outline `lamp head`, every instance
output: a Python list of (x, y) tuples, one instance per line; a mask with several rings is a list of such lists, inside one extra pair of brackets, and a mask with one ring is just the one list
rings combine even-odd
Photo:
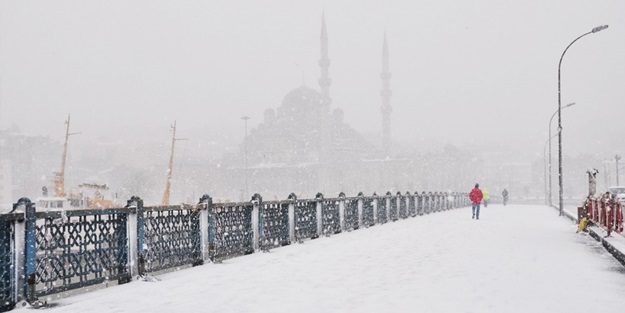
[(592, 33), (595, 33), (608, 28), (608, 25), (601, 25), (603, 26), (599, 26), (592, 29)]
[(577, 103), (573, 102), (571, 103), (570, 103), (564, 106), (564, 108), (572, 106), (576, 104)]

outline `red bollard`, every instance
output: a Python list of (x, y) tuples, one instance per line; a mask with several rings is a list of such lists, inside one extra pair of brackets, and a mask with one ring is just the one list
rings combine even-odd
[(606, 212), (607, 216), (606, 226), (607, 230), (607, 236), (609, 237), (611, 235), (612, 229), (614, 222), (614, 210), (611, 204), (609, 203), (608, 203)]
[(605, 227), (607, 226), (607, 218), (606, 205), (605, 200), (602, 200), (601, 202), (600, 221), (600, 226)]
[(616, 232), (621, 233), (623, 232), (623, 216), (622, 207), (620, 202), (618, 202), (615, 204), (616, 224)]

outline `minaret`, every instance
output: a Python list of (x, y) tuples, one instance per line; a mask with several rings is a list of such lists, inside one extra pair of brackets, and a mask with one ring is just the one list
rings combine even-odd
[(382, 140), (384, 157), (389, 157), (390, 153), (391, 140), (390, 123), (390, 115), (392, 111), (390, 100), (392, 93), (390, 89), (390, 81), (391, 75), (389, 67), (389, 56), (386, 32), (384, 34), (382, 57), (382, 74), (381, 72), (382, 86), (381, 95), (383, 100), (381, 108), (382, 116)]
[(321, 69), (321, 76), (319, 82), (321, 97), (321, 105), (318, 110), (317, 122), (319, 126), (319, 160), (321, 165), (321, 169), (319, 173), (318, 183), (319, 183), (318, 189), (323, 193), (330, 192), (330, 187), (332, 179), (330, 177), (332, 161), (331, 150), (333, 140), (330, 130), (330, 120), (329, 122), (331, 100), (329, 92), (329, 88), (331, 84), (331, 80), (329, 74), (330, 59), (328, 57), (328, 39), (325, 22), (325, 14), (322, 14), (322, 20), (320, 44), (320, 48), (321, 55), (319, 60), (319, 64)]
[(331, 103), (331, 99), (329, 93), (329, 88), (331, 84), (331, 80), (329, 77), (329, 72), (330, 60), (328, 57), (328, 39), (325, 22), (325, 15), (323, 12), (322, 16), (321, 39), (321, 58), (319, 59), (319, 63), (321, 70), (321, 76), (319, 80), (320, 89), (324, 106), (328, 110)]

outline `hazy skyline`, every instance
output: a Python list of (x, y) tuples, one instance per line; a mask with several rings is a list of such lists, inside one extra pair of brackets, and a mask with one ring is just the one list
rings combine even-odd
[(279, 107), (285, 94), (303, 83), (318, 90), (321, 17), (324, 12), (328, 29), (332, 107), (344, 110), (346, 122), (362, 133), (377, 134), (381, 133), (381, 99), (382, 41), (385, 30), (389, 41), (392, 99), (392, 138), (404, 145), (489, 145), (500, 143), (527, 149), (541, 158), (547, 134), (549, 118), (557, 108), (557, 68), (560, 55), (573, 39), (597, 26), (608, 24), (608, 29), (584, 38), (569, 48), (562, 65), (562, 105), (576, 101), (577, 105), (563, 112), (565, 154), (600, 152), (610, 158), (625, 145), (624, 101), (625, 61), (625, 3), (617, 0), (596, 2), (582, 1), (423, 1), (265, 2), (139, 1), (121, 2), (75, 1), (0, 1), (0, 130), (15, 123), (28, 135), (47, 135), (61, 141), (66, 115), (71, 114), (74, 129), (84, 134), (75, 138), (76, 143), (111, 140), (118, 137), (140, 141), (169, 141), (169, 125), (176, 119), (180, 136), (205, 134), (206, 138), (195, 138), (196, 143), (227, 135), (232, 146), (239, 145), (243, 136), (242, 115), (250, 116), (249, 130), (261, 123), (264, 110)]

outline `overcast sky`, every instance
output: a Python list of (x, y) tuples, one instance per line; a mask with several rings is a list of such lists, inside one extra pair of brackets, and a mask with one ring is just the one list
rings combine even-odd
[(381, 132), (381, 60), (383, 33), (387, 32), (390, 53), (393, 138), (404, 144), (442, 143), (486, 145), (503, 142), (533, 150), (541, 157), (550, 117), (557, 108), (557, 73), (559, 57), (570, 42), (599, 25), (609, 24), (608, 29), (582, 38), (569, 49), (562, 64), (562, 103), (578, 103), (563, 112), (565, 154), (599, 149), (607, 158), (625, 147), (625, 0), (586, 1), (561, 0), (511, 1), (110, 1), (0, 1), (0, 130), (16, 122), (27, 135), (48, 135), (61, 141), (67, 114), (72, 113), (73, 129), (82, 131), (81, 141), (120, 137), (169, 141), (169, 125), (177, 119), (178, 133), (233, 134), (239, 143), (243, 134), (242, 114), (250, 116), (250, 129), (260, 123), (265, 108), (278, 108), (287, 92), (303, 83), (318, 90), (321, 16), (325, 12), (329, 47), (332, 106), (345, 111), (345, 120), (359, 131), (373, 134)]

